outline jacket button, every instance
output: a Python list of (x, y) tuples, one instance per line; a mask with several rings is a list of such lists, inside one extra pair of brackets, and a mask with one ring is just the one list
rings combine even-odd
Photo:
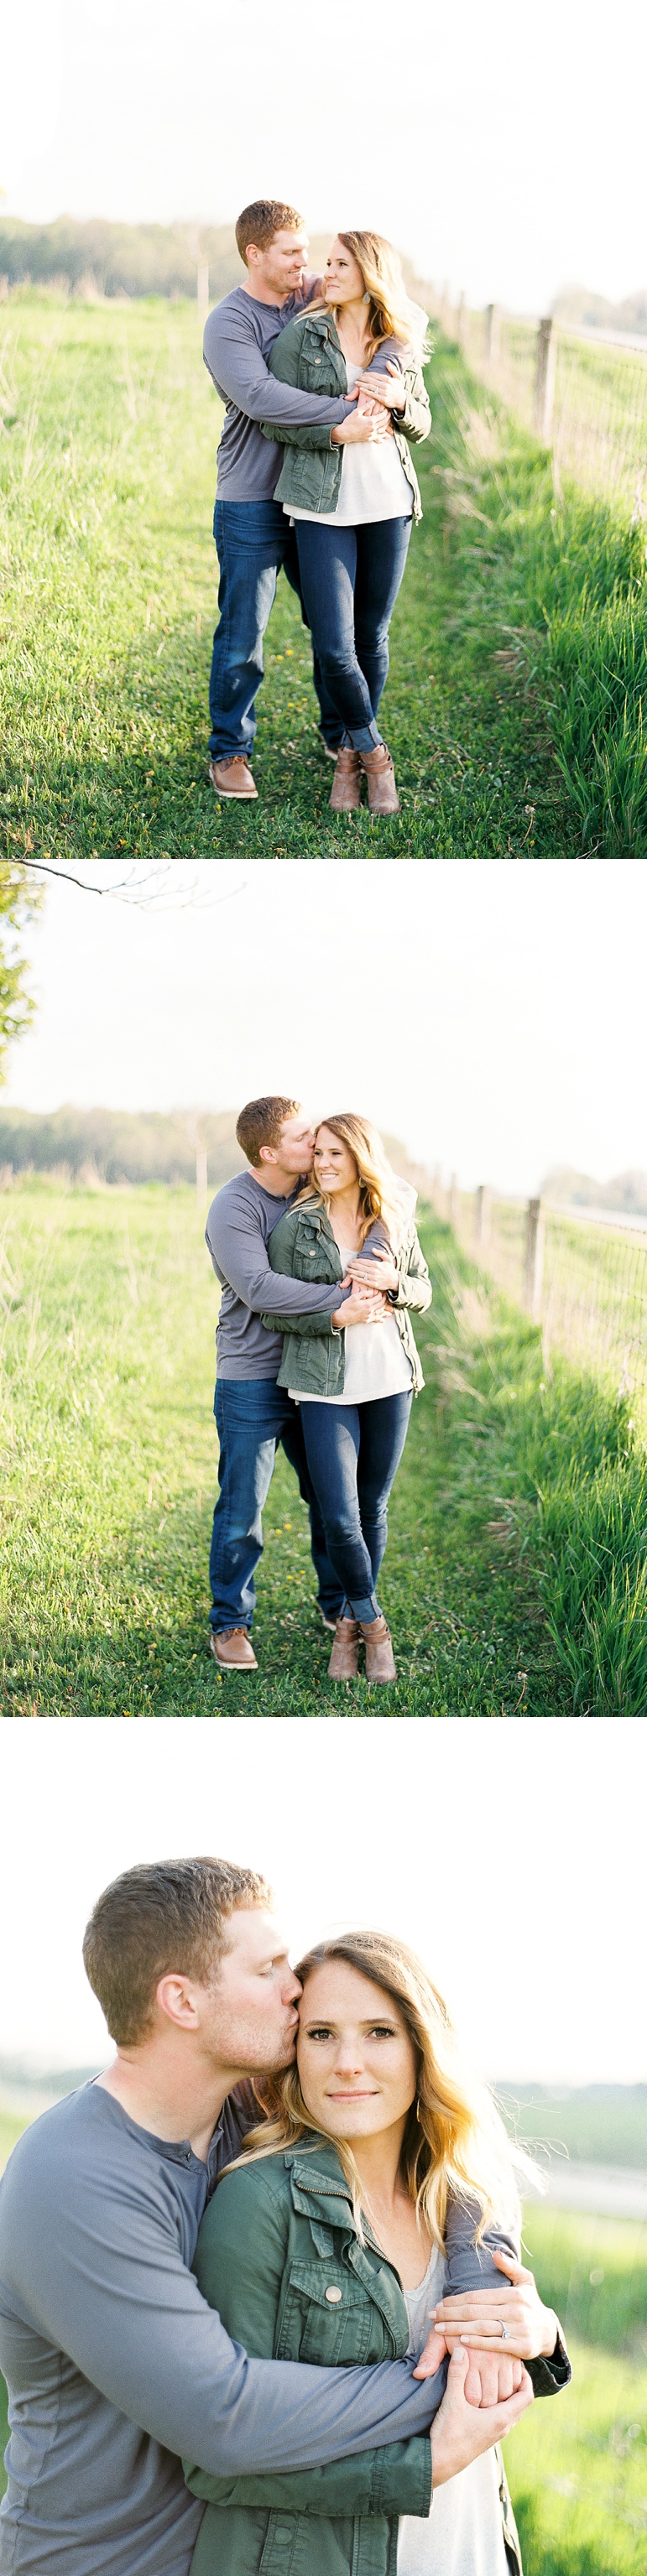
[(325, 2295), (326, 2301), (331, 2304), (339, 2304), (342, 2298), (342, 2293), (339, 2287), (332, 2285), (326, 2288)]

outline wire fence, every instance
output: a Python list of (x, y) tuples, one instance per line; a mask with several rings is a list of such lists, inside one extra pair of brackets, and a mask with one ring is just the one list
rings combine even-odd
[(647, 1432), (647, 1221), (626, 1224), (615, 1216), (600, 1218), (541, 1202), (503, 1197), (483, 1185), (474, 1192), (462, 1191), (454, 1179), (447, 1190), (435, 1179), (431, 1194), (436, 1211), (448, 1220), (460, 1244), (513, 1303), (523, 1308), (541, 1328), (546, 1367), (554, 1350), (613, 1385), (616, 1395), (630, 1398)]
[(637, 522), (647, 513), (647, 348), (600, 338), (595, 334), (562, 328), (550, 316), (538, 323), (506, 315), (495, 305), (473, 312), (462, 299), (457, 307), (429, 288), (436, 317), (450, 337), (456, 338), (473, 373), (500, 398), (513, 415), (552, 449), (557, 489), (564, 476), (572, 477), (584, 489), (620, 504)]

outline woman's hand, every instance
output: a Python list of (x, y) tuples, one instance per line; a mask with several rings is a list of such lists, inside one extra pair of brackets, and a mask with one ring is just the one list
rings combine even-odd
[(388, 409), (383, 406), (370, 411), (362, 409), (359, 404), (347, 421), (334, 425), (329, 433), (332, 445), (381, 441), (386, 436), (392, 434), (392, 423)]
[[(553, 2355), (559, 2331), (558, 2320), (554, 2312), (544, 2306), (537, 2292), (532, 2272), (502, 2251), (494, 2251), (494, 2261), (505, 2277), (498, 2292), (493, 2288), (444, 2298), (432, 2312), (435, 2326), (441, 2331), (450, 2352), (461, 2342), (473, 2351), (491, 2353), (501, 2348), (503, 2342), (506, 2356), (523, 2360)], [(502, 2322), (506, 2330), (504, 2339), (501, 2333)]]
[(378, 1284), (384, 1292), (397, 1292), (399, 1280), (397, 1268), (389, 1251), (384, 1249), (364, 1259), (360, 1256), (351, 1260), (348, 1265), (349, 1273), (352, 1279), (365, 1282), (369, 1286)]
[(391, 410), (398, 411), (404, 410), (406, 403), (406, 386), (401, 371), (394, 361), (386, 360), (387, 373), (369, 372), (359, 376), (357, 387), (358, 394), (374, 397)]
[(383, 1321), (389, 1310), (385, 1296), (378, 1292), (368, 1293), (361, 1283), (352, 1282), (351, 1295), (332, 1316), (331, 1322), (338, 1327), (359, 1324)]

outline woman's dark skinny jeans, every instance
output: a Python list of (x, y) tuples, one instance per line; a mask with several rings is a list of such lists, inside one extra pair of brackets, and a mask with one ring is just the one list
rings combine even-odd
[(368, 1623), (380, 1615), (374, 1589), (386, 1546), (388, 1497), (405, 1444), (412, 1399), (411, 1390), (357, 1404), (339, 1405), (316, 1401), (303, 1402), (300, 1411), (308, 1467), (324, 1526), (328, 1559), (346, 1595), (342, 1614)]
[(324, 526), (312, 521), (296, 520), (295, 525), (303, 601), (324, 686), (355, 749), (369, 754), (381, 740), (376, 717), (389, 666), (388, 634), (391, 615), (404, 572), (412, 521), (400, 517), (356, 526)]

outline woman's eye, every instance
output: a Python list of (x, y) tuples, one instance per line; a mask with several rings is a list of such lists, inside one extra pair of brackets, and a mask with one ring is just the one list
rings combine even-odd
[(330, 2039), (331, 2035), (330, 2029), (326, 2026), (318, 2026), (308, 2030), (307, 2035), (310, 2040), (326, 2040)]
[(374, 2025), (370, 2035), (371, 2037), (384, 2038), (390, 2038), (395, 2036), (392, 2026), (386, 2025)]

